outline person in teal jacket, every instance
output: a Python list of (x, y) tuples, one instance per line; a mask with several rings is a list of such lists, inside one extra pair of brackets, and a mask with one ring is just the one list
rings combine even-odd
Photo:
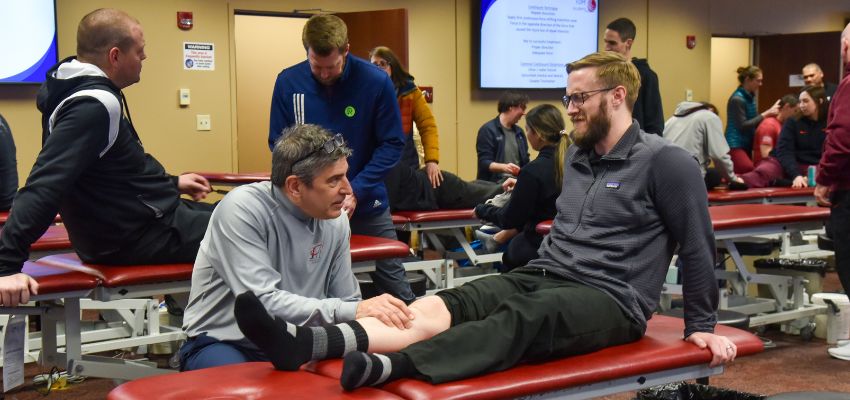
[(779, 107), (778, 100), (767, 110), (758, 115), (755, 101), (755, 97), (763, 79), (761, 69), (757, 66), (738, 67), (737, 72), (740, 85), (729, 98), (727, 105), (727, 125), (725, 133), (734, 167), (734, 173), (739, 174), (753, 171), (752, 151), (755, 129), (764, 118), (778, 115)]

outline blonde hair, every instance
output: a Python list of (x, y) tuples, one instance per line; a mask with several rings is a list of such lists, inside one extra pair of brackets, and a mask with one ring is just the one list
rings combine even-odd
[(626, 104), (631, 110), (635, 103), (641, 83), (639, 73), (634, 64), (618, 53), (609, 51), (603, 51), (590, 54), (577, 61), (567, 64), (567, 73), (586, 68), (593, 67), (597, 68), (596, 73), (597, 78), (607, 87), (612, 87), (623, 86), (626, 90)]
[(311, 16), (304, 26), (302, 33), (302, 42), (306, 51), (312, 49), (314, 53), (320, 56), (328, 56), (333, 50), (337, 50), (341, 53), (345, 51), (345, 48), (348, 43), (347, 27), (344, 21), (335, 15), (327, 14), (319, 14)]

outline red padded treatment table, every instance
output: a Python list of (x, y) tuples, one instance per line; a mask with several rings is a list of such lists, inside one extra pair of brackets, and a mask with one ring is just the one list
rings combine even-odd
[[(6, 210), (8, 211), (0, 211), (0, 226), (4, 225), (7, 221), (10, 215), (10, 211)], [(57, 223), (62, 222), (61, 217), (57, 214), (54, 219), (54, 223)]]
[[(708, 207), (715, 235), (718, 240), (730, 237), (743, 237), (739, 230), (745, 230), (746, 236), (756, 235), (766, 233), (774, 233), (776, 229), (785, 230), (791, 225), (805, 225), (801, 229), (815, 229), (829, 218), (830, 210), (826, 208), (772, 204), (735, 204)], [(537, 233), (548, 234), (551, 228), (552, 220), (547, 220), (539, 223), (536, 227)], [(760, 232), (767, 229), (771, 232)]]
[[(51, 225), (39, 239), (31, 245), (30, 249), (32, 252), (43, 251), (68, 250), (72, 248), (68, 233), (63, 225)], [(2, 227), (0, 227), (0, 232), (2, 232)]]
[[(402, 379), (377, 388), (362, 388), (349, 393), (342, 391), (338, 380), (341, 370), (341, 360), (331, 360), (306, 365), (302, 370), (294, 372), (274, 371), (270, 363), (246, 363), (141, 379), (123, 384), (109, 393), (108, 400), (128, 400), (205, 398), (253, 399), (300, 398), (343, 399), (353, 398), (398, 399), (500, 399), (546, 393), (553, 397), (587, 398), (648, 387), (664, 383), (713, 375), (722, 373), (723, 367), (709, 368), (710, 353), (682, 340), (683, 320), (676, 318), (656, 315), (649, 322), (646, 336), (634, 343), (612, 347), (588, 354), (536, 364), (523, 364), (502, 372), (436, 385), (413, 379)], [(737, 345), (739, 358), (763, 351), (762, 342), (749, 332), (718, 325), (716, 333), (727, 336)]]
[[(473, 265), (500, 262), (502, 258), (502, 252), (487, 254), (478, 254), (471, 246), (464, 233), (464, 228), (481, 226), (482, 222), (474, 216), (474, 209), (447, 209), (445, 210), (419, 211), (399, 211), (393, 212), (393, 218), (406, 219), (407, 223), (403, 224), (399, 229), (406, 231), (417, 231), (424, 235), (432, 246), (436, 250), (446, 259), (457, 258), (450, 255), (446, 247), (437, 234), (441, 231), (450, 235), (462, 246), (464, 258), (469, 260)], [(450, 276), (447, 281), (454, 280)]]
[(814, 201), (814, 188), (809, 187), (798, 189), (788, 188), (771, 187), (767, 188), (754, 188), (741, 191), (719, 190), (712, 190), (708, 192), (709, 205), (736, 204), (790, 204), (805, 203)]
[(270, 180), (270, 173), (266, 172), (248, 173), (230, 173), (208, 172), (193, 172), (204, 177), (212, 184), (222, 184), (234, 186)]

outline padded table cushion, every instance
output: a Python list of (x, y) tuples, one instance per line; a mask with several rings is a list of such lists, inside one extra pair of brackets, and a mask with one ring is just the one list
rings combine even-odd
[(406, 216), (400, 215), (396, 213), (392, 213), (391, 216), (393, 225), (401, 225), (405, 224), (409, 222), (409, 220)]
[(235, 185), (248, 184), (257, 182), (270, 180), (270, 173), (265, 172), (253, 173), (229, 173), (207, 172), (193, 172), (204, 177), (212, 183)]
[(402, 258), (410, 255), (409, 245), (399, 241), (377, 237), (358, 235), (352, 235), (350, 240), (351, 254), (352, 262), (368, 261), (392, 258)]
[(149, 265), (108, 266), (82, 263), (75, 253), (64, 253), (44, 257), (38, 260), (39, 263), (66, 269), (67, 270), (87, 270), (92, 274), (101, 276), (101, 285), (105, 287), (113, 287), (190, 280), (193, 267), (192, 263), (155, 264)]
[[(51, 225), (39, 239), (31, 245), (30, 250), (33, 251), (68, 250), (72, 248), (70, 240), (67, 231), (64, 226), (58, 225)], [(2, 228), (0, 226), (0, 232), (2, 232)]]
[(750, 227), (752, 226), (774, 224), (811, 221), (823, 221), (829, 218), (830, 212), (828, 208), (813, 207), (790, 205), (756, 204), (741, 204), (737, 205), (721, 205), (708, 207), (714, 230), (719, 230)]
[[(7, 221), (9, 217), (10, 213), (10, 211), (6, 210), (8, 211), (0, 211), (0, 225), (4, 225)], [(54, 223), (58, 223), (61, 222), (61, 216), (57, 214), (54, 218)]]
[(400, 211), (394, 212), (394, 214), (408, 219), (411, 223), (435, 222), (457, 220), (475, 219), (474, 213), (474, 209), (457, 209), (453, 210), (416, 211)]
[(68, 233), (63, 225), (51, 225), (39, 239), (31, 245), (30, 250), (34, 251), (68, 250), (72, 248)]
[[(829, 218), (830, 212), (828, 208), (788, 205), (760, 204), (738, 204), (734, 205), (721, 205), (708, 207), (714, 230), (741, 228), (760, 225), (812, 221), (822, 221)], [(551, 228), (552, 220), (539, 222), (536, 227), (537, 232), (544, 235), (548, 234)]]
[[(650, 319), (645, 337), (636, 342), (608, 348), (592, 353), (536, 364), (523, 364), (502, 372), (436, 385), (413, 379), (404, 379), (384, 385), (382, 389), (408, 399), (494, 399), (511, 398), (622, 378), (699, 364), (708, 364), (712, 357), (709, 350), (702, 350), (682, 339), (684, 324), (683, 319), (656, 315)], [(730, 338), (738, 346), (738, 357), (763, 351), (763, 343), (757, 337), (743, 330), (717, 325), (716, 333)], [(323, 361), (311, 367), (319, 374), (338, 379), (341, 371), (341, 360)]]
[(337, 380), (304, 371), (289, 372), (275, 371), (269, 362), (252, 362), (179, 373), (155, 376), (139, 379), (122, 384), (111, 391), (106, 398), (110, 400), (145, 400), (226, 399), (291, 399), (295, 400), (354, 399), (397, 400), (401, 398), (380, 389), (366, 388), (351, 392), (344, 392)]
[(741, 191), (719, 190), (712, 190), (708, 192), (708, 200), (711, 202), (728, 202), (749, 200), (763, 198), (776, 198), (802, 196), (813, 196), (814, 188), (809, 187), (798, 189), (782, 187), (771, 187), (767, 188), (753, 188)]
[(38, 294), (41, 295), (81, 290), (94, 289), (98, 283), (97, 277), (86, 273), (52, 266), (36, 262), (27, 261), (24, 265), (22, 271), (37, 281), (39, 285)]
[(536, 231), (537, 233), (542, 235), (546, 235), (550, 232), (553, 221), (551, 220), (540, 221), (536, 226)]

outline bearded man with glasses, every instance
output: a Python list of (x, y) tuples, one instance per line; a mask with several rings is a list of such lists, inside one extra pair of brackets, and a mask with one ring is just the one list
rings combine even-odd
[[(275, 147), (272, 155), (271, 180), (237, 187), (220, 202), (211, 219), (193, 270), (189, 305), (186, 310), (184, 328), (189, 338), (180, 351), (182, 370), (190, 370), (249, 361), (267, 360), (266, 356), (244, 337), (237, 326), (233, 311), (237, 294), (249, 292), (261, 302), (264, 313), (299, 326), (327, 325), (371, 316), (398, 331), (410, 324), (410, 312), (402, 301), (387, 294), (362, 301), (358, 284), (351, 269), (349, 240), (351, 235), (347, 217), (342, 210), (344, 199), (353, 192), (346, 175), (351, 152), (341, 134), (334, 135), (317, 125), (305, 124), (287, 128)], [(363, 330), (353, 322), (348, 328), (326, 335), (329, 355), (348, 347)]]

